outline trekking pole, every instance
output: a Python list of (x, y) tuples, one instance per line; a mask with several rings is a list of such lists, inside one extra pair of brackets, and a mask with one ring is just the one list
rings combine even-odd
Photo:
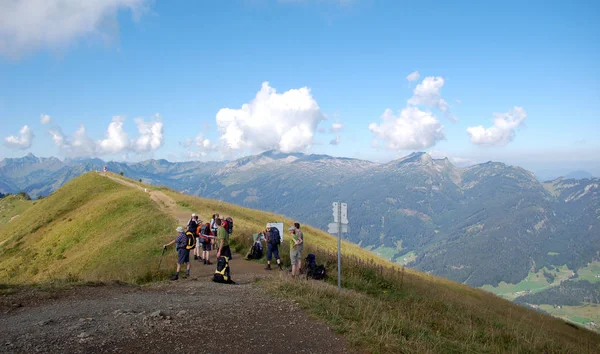
[(157, 271), (157, 274), (160, 270), (160, 268), (164, 254), (167, 248), (168, 247), (164, 246), (163, 249), (160, 259), (159, 264)]

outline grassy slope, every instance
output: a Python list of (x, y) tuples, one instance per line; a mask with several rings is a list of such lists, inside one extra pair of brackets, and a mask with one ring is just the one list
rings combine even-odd
[(14, 217), (21, 214), (35, 203), (36, 201), (26, 200), (22, 197), (18, 195), (9, 195), (3, 198), (0, 198), (0, 227), (6, 224)]
[[(328, 283), (309, 281), (293, 281), (283, 275), (263, 284), (271, 293), (292, 299), (300, 304), (316, 317), (323, 319), (333, 328), (346, 336), (354, 347), (369, 352), (455, 352), (459, 353), (478, 352), (565, 352), (592, 353), (600, 351), (600, 336), (584, 329), (573, 328), (560, 320), (519, 306), (481, 290), (408, 269), (403, 270), (397, 265), (379, 258), (355, 245), (343, 243), (343, 293), (338, 293), (335, 286), (336, 263), (333, 254), (336, 249), (336, 238), (319, 230), (304, 226), (307, 252), (317, 253), (317, 261), (326, 263), (331, 276)], [(197, 213), (205, 220), (214, 212), (233, 217), (235, 226), (233, 237), (239, 251), (249, 247), (252, 234), (264, 228), (266, 222), (283, 221), (287, 228), (293, 221), (287, 218), (221, 202), (182, 195), (168, 190), (164, 191), (183, 206)], [(284, 263), (288, 262), (289, 243), (284, 242), (281, 253)]]
[(67, 277), (94, 280), (116, 279), (127, 281), (134, 281), (146, 275), (151, 268), (158, 266), (155, 262), (161, 251), (159, 246), (172, 236), (175, 220), (162, 212), (143, 192), (124, 186), (91, 172), (73, 180), (47, 198), (42, 199), (0, 230), (0, 242), (5, 241), (0, 247), (0, 282), (20, 283), (41, 281)]
[[(305, 253), (315, 252), (319, 263), (326, 262), (331, 276), (328, 282), (293, 280), (283, 274), (260, 284), (272, 293), (295, 300), (316, 317), (326, 321), (333, 329), (344, 334), (355, 348), (371, 352), (521, 352), (600, 352), (600, 337), (594, 333), (566, 325), (563, 321), (528, 310), (483, 291), (408, 269), (404, 270), (354, 245), (344, 243), (343, 286), (345, 290), (340, 294), (333, 285), (336, 281), (335, 257), (336, 239), (319, 230), (304, 226), (306, 245)], [(69, 273), (88, 280), (104, 279), (137, 280), (155, 266), (160, 253), (159, 245), (172, 236), (173, 219), (161, 212), (144, 193), (90, 173), (74, 180), (49, 197), (39, 202), (0, 231), (0, 242), (9, 239), (0, 249), (0, 276), (13, 283), (36, 281), (64, 276)], [(251, 235), (261, 230), (269, 221), (284, 221), (287, 227), (293, 221), (286, 218), (221, 202), (191, 197), (160, 188), (180, 204), (199, 214), (206, 221), (215, 210), (223, 216), (231, 216), (235, 219), (234, 246), (243, 252), (251, 243)], [(284, 241), (282, 253), (284, 262), (288, 262), (288, 244)]]

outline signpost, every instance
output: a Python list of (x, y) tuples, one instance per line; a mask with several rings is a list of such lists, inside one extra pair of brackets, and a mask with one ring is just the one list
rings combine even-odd
[(334, 222), (329, 224), (328, 225), (328, 233), (338, 235), (338, 280), (338, 291), (341, 291), (341, 245), (342, 233), (348, 233), (348, 222), (347, 203), (333, 202), (333, 209), (332, 207)]

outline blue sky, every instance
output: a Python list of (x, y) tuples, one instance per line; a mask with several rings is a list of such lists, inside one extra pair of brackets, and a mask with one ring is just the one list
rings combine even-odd
[[(585, 169), (600, 175), (600, 40), (600, 3), (593, 1), (562, 1), (444, 2), (440, 1), (310, 0), (168, 1), (121, 0), (91, 1), (89, 7), (74, 6), (71, 0), (48, 0), (26, 8), (0, 1), (0, 12), (0, 123), (3, 141), (0, 157), (18, 157), (30, 152), (40, 156), (97, 156), (107, 159), (134, 161), (149, 158), (217, 160), (247, 155), (270, 148), (388, 161), (415, 151), (427, 151), (436, 157), (447, 156), (458, 164), (498, 160), (537, 171)], [(50, 124), (40, 124), (41, 114), (50, 115)], [(418, 71), (418, 79), (409, 82), (407, 75)], [(82, 123), (86, 130), (74, 136)], [(339, 130), (330, 132), (334, 122)]]

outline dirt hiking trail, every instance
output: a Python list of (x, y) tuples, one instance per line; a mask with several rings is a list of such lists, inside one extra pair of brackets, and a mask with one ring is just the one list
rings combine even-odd
[[(325, 325), (308, 317), (296, 303), (270, 296), (253, 284), (255, 280), (269, 276), (288, 276), (287, 272), (265, 271), (262, 264), (244, 261), (241, 255), (235, 254), (230, 264), (235, 285), (212, 283), (211, 278), (216, 266), (192, 261), (191, 278), (156, 283), (145, 286), (137, 286), (120, 283), (92, 284), (59, 290), (43, 290), (30, 288), (0, 296), (0, 352), (16, 353), (33, 352), (56, 353), (80, 353), (99, 352), (137, 353), (141, 352), (162, 353), (168, 352), (199, 353), (350, 353), (343, 337), (336, 335)], [(149, 197), (185, 225), (191, 213), (178, 207), (174, 200), (160, 191), (148, 191)], [(162, 267), (174, 267), (176, 258), (174, 250), (168, 250), (164, 257)], [(116, 182), (144, 190), (138, 185), (107, 175)]]

